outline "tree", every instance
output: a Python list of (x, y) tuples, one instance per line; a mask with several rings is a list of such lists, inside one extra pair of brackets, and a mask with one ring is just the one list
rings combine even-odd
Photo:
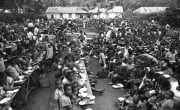
[(176, 0), (176, 7), (179, 8), (180, 8), (180, 0)]
[(28, 1), (28, 2), (25, 1), (23, 5), (24, 9), (24, 12), (27, 13), (31, 13), (34, 14), (32, 13), (37, 14), (41, 14), (45, 11), (47, 7), (46, 3), (41, 1), (42, 0), (31, 0), (31, 2)]

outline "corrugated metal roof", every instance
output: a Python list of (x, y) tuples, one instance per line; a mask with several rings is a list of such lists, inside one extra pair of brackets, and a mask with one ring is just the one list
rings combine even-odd
[(105, 13), (103, 12), (114, 13), (123, 13), (123, 7), (121, 6), (117, 6), (113, 7), (114, 8), (107, 10), (109, 9), (103, 8), (97, 9), (99, 8), (97, 6), (95, 9), (88, 11), (91, 13), (98, 13), (98, 9), (100, 11), (99, 12)]
[(106, 13), (107, 11), (107, 9), (103, 8), (101, 8), (100, 11), (102, 13)]
[(123, 13), (123, 7), (121, 6), (116, 6), (111, 9), (107, 11), (110, 13)]
[(83, 10), (83, 7), (49, 7), (46, 11), (46, 13), (87, 13), (87, 11)]
[(139, 8), (133, 11), (133, 13), (138, 14), (148, 14), (159, 13), (163, 13), (167, 11), (165, 10), (169, 7), (142, 7), (140, 8)]
[(95, 8), (91, 10), (89, 10), (89, 13), (98, 13), (98, 9), (99, 10), (97, 6), (96, 8)]

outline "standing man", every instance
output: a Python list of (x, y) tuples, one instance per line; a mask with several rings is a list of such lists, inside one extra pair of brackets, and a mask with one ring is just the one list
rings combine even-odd
[(80, 47), (83, 47), (83, 43), (85, 39), (85, 38), (84, 34), (82, 30), (80, 30), (80, 36), (77, 38), (80, 42)]
[(86, 20), (83, 20), (83, 28), (86, 29)]
[(50, 43), (47, 45), (46, 52), (47, 50), (46, 58), (48, 66), (49, 67), (51, 67), (52, 62), (54, 53), (53, 52), (53, 45), (54, 44)]
[(4, 79), (6, 79), (5, 72), (5, 67), (4, 60), (2, 56), (2, 51), (0, 51), (0, 85), (3, 85)]

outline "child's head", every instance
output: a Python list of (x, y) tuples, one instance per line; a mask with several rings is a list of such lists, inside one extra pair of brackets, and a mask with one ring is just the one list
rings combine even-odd
[(67, 72), (66, 78), (70, 81), (73, 81), (74, 77), (74, 72), (72, 71), (68, 71), (70, 72)]
[(139, 96), (138, 95), (134, 95), (133, 98), (133, 103), (136, 104), (137, 104), (139, 100)]
[(59, 89), (63, 89), (63, 85), (61, 80), (58, 80), (56, 83), (57, 88)]

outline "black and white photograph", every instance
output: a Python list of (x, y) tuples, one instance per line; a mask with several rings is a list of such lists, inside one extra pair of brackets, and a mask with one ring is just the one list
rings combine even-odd
[(180, 110), (180, 0), (0, 0), (0, 110)]

